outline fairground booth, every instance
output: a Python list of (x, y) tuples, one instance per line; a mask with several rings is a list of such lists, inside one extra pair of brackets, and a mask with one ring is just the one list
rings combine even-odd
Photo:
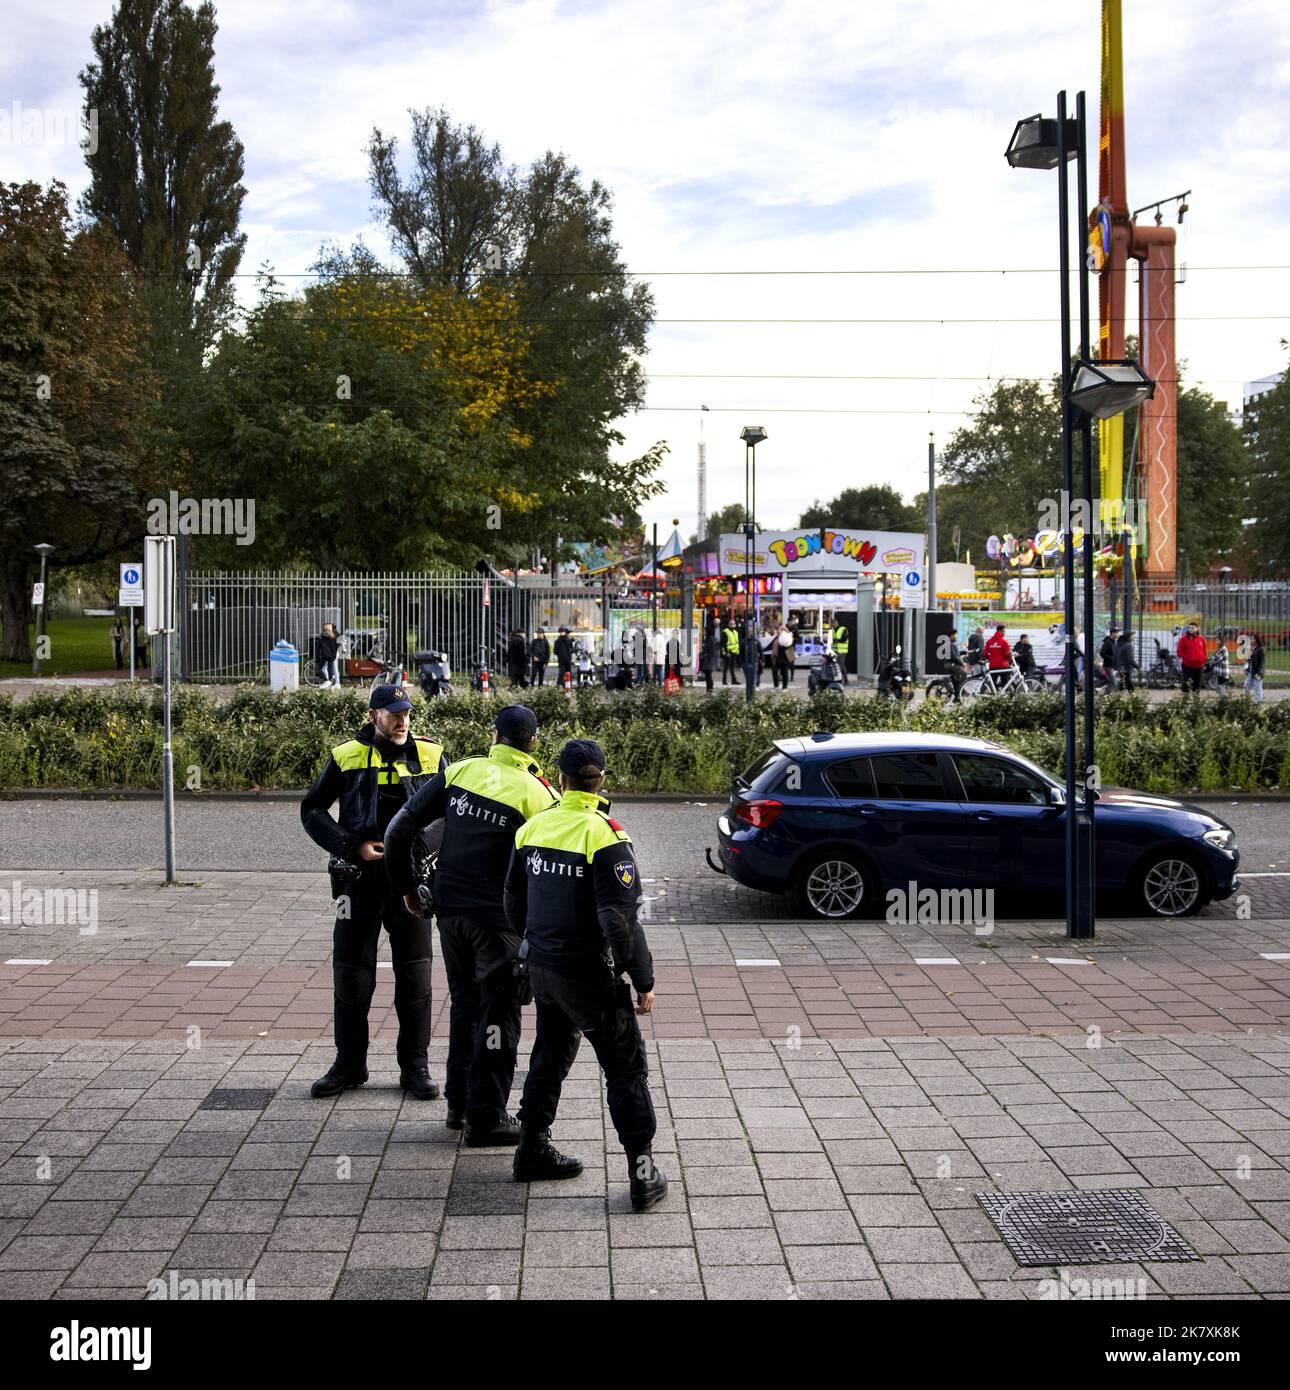
[[(756, 533), (750, 557), (744, 535), (732, 533), (687, 549), (682, 561), (693, 577), (695, 601), (707, 621), (740, 623), (751, 612), (760, 632), (787, 621), (798, 628), (796, 651), (798, 663), (819, 657), (826, 640), (841, 622), (850, 634), (847, 668), (854, 673), (872, 674), (879, 650), (891, 650), (909, 624), (911, 576), (916, 589), (923, 570), (925, 539), (924, 534), (828, 528)], [(884, 610), (889, 616), (883, 623), (875, 620)], [(913, 647), (907, 634), (904, 649)]]

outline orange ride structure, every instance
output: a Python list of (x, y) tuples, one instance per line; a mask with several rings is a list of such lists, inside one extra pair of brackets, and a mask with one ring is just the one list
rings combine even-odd
[(1123, 417), (1116, 417), (1099, 423), (1100, 489), (1104, 527), (1129, 533), (1133, 570), (1148, 581), (1148, 604), (1153, 607), (1166, 600), (1177, 573), (1177, 376), (1175, 334), (1175, 230), (1166, 226), (1139, 226), (1129, 212), (1125, 170), (1123, 62), (1121, 0), (1101, 0), (1101, 102), (1099, 144), (1099, 204), (1090, 217), (1088, 265), (1099, 274), (1099, 357), (1116, 361), (1126, 356), (1125, 308), (1128, 260), (1139, 261), (1139, 362), (1157, 385), (1153, 398), (1139, 407), (1137, 480), (1126, 479)]

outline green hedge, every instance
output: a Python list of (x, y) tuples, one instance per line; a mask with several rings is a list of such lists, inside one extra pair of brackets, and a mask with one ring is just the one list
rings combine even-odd
[[(665, 697), (654, 687), (628, 693), (580, 692), (572, 699), (554, 688), (525, 693), (541, 720), (539, 759), (551, 768), (559, 747), (570, 736), (596, 737), (606, 750), (614, 787), (622, 791), (717, 793), (773, 739), (822, 731), (866, 731), (903, 726), (997, 739), (1060, 774), (1063, 763), (1062, 706), (1059, 696), (978, 701), (971, 709), (905, 708), (869, 696), (828, 694), (813, 701), (767, 700), (746, 705), (741, 693)], [(1098, 698), (1098, 758), (1102, 783), (1164, 792), (1290, 789), (1290, 701), (1256, 706), (1246, 696), (1149, 704), (1142, 695), (1111, 695)], [(176, 691), (173, 708), (176, 784), (183, 787), (197, 767), (202, 790), (303, 788), (331, 746), (353, 734), (366, 718), (361, 693), (307, 690), (280, 696), (250, 686), (223, 701), (194, 686)], [(16, 700), (0, 696), (0, 788), (154, 788), (160, 783), (161, 694), (149, 686), (108, 690), (73, 689)], [(427, 703), (414, 693), (414, 727), (444, 743), (452, 759), (487, 747), (495, 711), (516, 696), (465, 694)]]

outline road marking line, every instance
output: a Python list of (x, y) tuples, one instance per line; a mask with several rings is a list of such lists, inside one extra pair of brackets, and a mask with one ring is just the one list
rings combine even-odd
[(926, 966), (947, 965), (958, 965), (961, 963), (958, 958), (950, 957), (945, 958), (915, 958), (914, 963), (920, 965)]
[(735, 962), (737, 967), (779, 967), (781, 963), (778, 959), (750, 959), (737, 958)]
[(1290, 871), (1257, 871), (1253, 872), (1239, 872), (1238, 876), (1241, 880), (1248, 878), (1279, 877), (1290, 877)]
[(377, 968), (393, 969), (393, 962), (378, 961)]
[(10, 966), (40, 966), (52, 964), (52, 959), (36, 959), (15, 958), (4, 961), (4, 964)]
[(1261, 958), (1271, 961), (1285, 961), (1290, 960), (1290, 953), (1260, 953)]
[(195, 959), (186, 963), (186, 967), (198, 967), (221, 968), (231, 967), (234, 963), (232, 960), (207, 960)]
[(1082, 966), (1094, 963), (1085, 959), (1073, 958), (1049, 957), (1045, 957), (1046, 962), (1055, 965), (1063, 965)]

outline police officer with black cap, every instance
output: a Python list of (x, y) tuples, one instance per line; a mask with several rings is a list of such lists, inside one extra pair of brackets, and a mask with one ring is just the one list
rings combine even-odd
[[(530, 819), (518, 832), (506, 879), (505, 908), (513, 930), (524, 935), (522, 950), (536, 1006), (536, 1034), (519, 1114), (521, 1134), (512, 1167), (518, 1181), (577, 1177), (582, 1171), (581, 1161), (555, 1150), (550, 1135), (562, 1088), (585, 1033), (605, 1074), (610, 1117), (628, 1158), (631, 1205), (641, 1211), (663, 1199), (668, 1180), (654, 1164), (651, 1151), (656, 1125), (643, 1042), (636, 1016), (653, 1008), (653, 964), (638, 917), (641, 889), (628, 833), (608, 815), (609, 802), (599, 794), (605, 775), (605, 755), (594, 740), (570, 740), (559, 756), (561, 799), (558, 805)], [(637, 992), (634, 1006), (631, 989), (620, 978), (626, 972)]]
[[(421, 785), (448, 765), (442, 745), (409, 733), (410, 703), (401, 685), (375, 685), (369, 699), (369, 721), (355, 738), (335, 747), (302, 802), (300, 819), (313, 841), (331, 853), (333, 896), (339, 900), (333, 939), (334, 1012), (337, 1055), (334, 1065), (311, 1087), (314, 1097), (330, 1096), (367, 1082), (368, 1015), (375, 985), (378, 941), (383, 923), (390, 937), (399, 1030), (396, 1047), (402, 1088), (421, 1101), (438, 1098), (440, 1088), (428, 1075), (428, 1054), (431, 1026), (432, 932), (430, 922), (408, 912), (400, 894), (389, 884), (382, 863), (384, 833), (396, 813)], [(333, 819), (329, 809), (339, 801), (338, 819)]]
[(516, 1063), (521, 1021), (521, 983), (513, 969), (521, 938), (509, 928), (503, 908), (503, 886), (516, 833), (530, 817), (556, 804), (559, 799), (532, 756), (539, 726), (531, 708), (512, 704), (499, 711), (489, 755), (462, 759), (428, 781), (390, 823), (386, 833), (386, 870), (410, 909), (416, 907), (413, 850), (416, 833), (445, 817), (433, 892), (450, 995), (450, 1037), (445, 1086), (450, 1130), (465, 1128), (465, 1143), (472, 1147), (518, 1143), (518, 1123), (506, 1111)]

